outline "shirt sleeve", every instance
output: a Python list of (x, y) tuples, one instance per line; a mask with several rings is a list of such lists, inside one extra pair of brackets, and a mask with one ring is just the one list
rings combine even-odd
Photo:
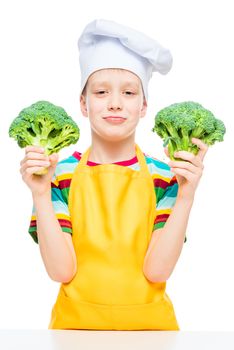
[[(66, 233), (72, 234), (72, 230), (71, 219), (66, 198), (64, 196), (61, 189), (59, 187), (59, 183), (56, 178), (55, 175), (51, 183), (51, 198), (54, 211), (57, 219), (63, 232), (68, 232)], [(37, 220), (34, 206), (33, 206), (30, 224), (28, 231), (28, 232), (36, 243), (38, 244), (37, 229)]]
[[(156, 216), (155, 218), (153, 230), (164, 227), (164, 226), (172, 211), (177, 198), (178, 190), (178, 183), (176, 177), (177, 176), (173, 176), (168, 184), (168, 185), (163, 191), (161, 187), (158, 193), (156, 190)], [(186, 236), (185, 237), (184, 244), (187, 240)]]

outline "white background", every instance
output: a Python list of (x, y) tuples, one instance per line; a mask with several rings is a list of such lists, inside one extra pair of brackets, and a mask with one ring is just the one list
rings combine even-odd
[(96, 18), (110, 19), (137, 29), (154, 38), (171, 50), (174, 60), (172, 70), (165, 76), (154, 73), (149, 85), (148, 114), (140, 122), (137, 130), (136, 141), (145, 152), (164, 161), (168, 161), (163, 151), (162, 142), (151, 130), (156, 112), (170, 103), (191, 100), (199, 102), (224, 121), (227, 128), (225, 142), (217, 144), (210, 148), (204, 160), (205, 169), (197, 191), (187, 230), (188, 241), (184, 245), (180, 258), (167, 284), (167, 292), (173, 303), (181, 330), (234, 330), (233, 314), (234, 310), (234, 292), (233, 273), (234, 265), (233, 242), (233, 140), (234, 131), (233, 96), (233, 35), (234, 31), (232, 1), (168, 1), (119, 1), (90, 1), (60, 0), (20, 1), (1, 1), (0, 10), (1, 62), (0, 69), (1, 101), (1, 223), (0, 246), (0, 328), (47, 328), (52, 310), (60, 284), (49, 279), (41, 258), (38, 246), (27, 232), (32, 208), (31, 194), (21, 178), (18, 165), (25, 152), (17, 147), (16, 142), (8, 137), (8, 129), (11, 122), (23, 108), (39, 100), (44, 99), (63, 107), (78, 123), (81, 133), (78, 143), (60, 152), (60, 160), (69, 155), (75, 150), (84, 151), (90, 143), (89, 121), (81, 115), (79, 104), (79, 91), (80, 79), (77, 44), (78, 37), (86, 24)]

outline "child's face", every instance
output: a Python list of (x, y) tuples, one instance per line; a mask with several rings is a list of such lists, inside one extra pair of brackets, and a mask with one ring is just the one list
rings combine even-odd
[[(141, 82), (137, 75), (129, 71), (122, 69), (102, 69), (91, 74), (86, 85), (85, 94), (80, 96), (80, 103), (82, 114), (89, 119), (93, 135), (97, 134), (102, 138), (109, 141), (119, 141), (125, 139), (135, 132), (135, 130), (140, 118), (145, 116), (147, 108), (147, 104), (144, 98)], [(123, 123), (117, 124), (110, 123), (103, 118), (107, 116), (119, 116), (127, 118)]]

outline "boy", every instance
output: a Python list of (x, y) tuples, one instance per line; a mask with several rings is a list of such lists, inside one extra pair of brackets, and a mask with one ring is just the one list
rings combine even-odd
[[(144, 329), (167, 330), (180, 330), (172, 303), (166, 292), (166, 281), (172, 273), (181, 251), (185, 237), (187, 222), (203, 167), (202, 161), (208, 147), (198, 139), (193, 140), (201, 148), (197, 156), (187, 152), (178, 152), (178, 156), (186, 161), (170, 162), (166, 164), (144, 154), (135, 142), (135, 130), (140, 118), (145, 116), (147, 108), (147, 84), (154, 70), (164, 74), (171, 68), (172, 59), (169, 51), (153, 40), (134, 30), (111, 21), (95, 20), (87, 25), (79, 40), (81, 75), (81, 85), (80, 106), (83, 115), (89, 118), (91, 128), (92, 144), (83, 154), (76, 152), (70, 157), (58, 163), (57, 155), (46, 157), (41, 148), (27, 147), (25, 157), (21, 163), (21, 171), (23, 179), (33, 192), (34, 212), (29, 231), (39, 247), (47, 272), (52, 279), (62, 283), (51, 316), (49, 329), (87, 329), (140, 330)], [(36, 176), (32, 173), (48, 165), (48, 175)]]

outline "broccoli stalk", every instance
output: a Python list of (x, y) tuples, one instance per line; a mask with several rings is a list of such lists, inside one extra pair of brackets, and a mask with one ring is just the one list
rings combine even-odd
[(201, 139), (205, 144), (212, 145), (216, 141), (223, 141), (223, 137), (226, 131), (224, 124), (221, 120), (215, 118), (211, 112), (198, 103), (190, 101), (185, 101), (187, 102), (176, 103), (164, 108), (158, 112), (155, 118), (155, 124), (152, 130), (158, 134), (164, 141), (164, 148), (167, 144), (170, 159), (175, 160), (184, 160), (179, 158), (174, 158), (174, 152), (181, 150), (183, 150), (197, 154), (199, 150), (198, 146), (192, 143), (191, 139), (193, 137)]
[[(78, 126), (66, 112), (64, 109), (47, 101), (39, 101), (24, 109), (23, 109), (15, 119), (14, 119), (9, 128), (9, 136), (15, 139), (20, 147), (23, 148), (28, 145), (32, 145), (42, 147), (45, 149), (45, 154), (48, 155), (59, 152), (63, 148), (77, 142), (80, 134)], [(47, 173), (47, 168), (45, 168), (41, 171), (34, 174), (38, 175), (42, 175)]]

